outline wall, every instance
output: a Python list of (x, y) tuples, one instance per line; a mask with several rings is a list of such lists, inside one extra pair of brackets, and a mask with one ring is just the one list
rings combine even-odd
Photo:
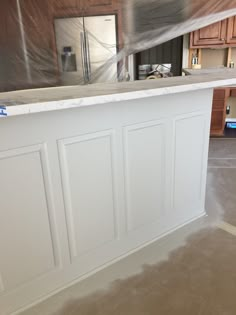
[(201, 65), (202, 63), (202, 68), (206, 68), (220, 66), (226, 66), (227, 62), (227, 49), (202, 49), (202, 60)]
[(226, 118), (236, 118), (236, 97), (230, 97), (227, 102), (227, 105), (231, 106), (230, 107), (230, 114), (226, 116), (228, 117)]

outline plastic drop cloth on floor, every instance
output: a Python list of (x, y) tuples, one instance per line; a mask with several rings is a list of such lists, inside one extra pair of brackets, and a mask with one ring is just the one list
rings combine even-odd
[(190, 32), (227, 18), (236, 15), (236, 0), (196, 0), (82, 0), (0, 0), (0, 92), (24, 89), (66, 85), (76, 85), (100, 82), (127, 80), (127, 75), (128, 56), (153, 47)]

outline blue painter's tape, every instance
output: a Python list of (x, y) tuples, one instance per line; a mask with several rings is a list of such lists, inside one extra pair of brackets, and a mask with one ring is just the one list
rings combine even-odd
[(0, 104), (0, 117), (2, 116), (6, 117), (4, 116), (7, 116), (7, 113), (6, 106), (1, 106)]

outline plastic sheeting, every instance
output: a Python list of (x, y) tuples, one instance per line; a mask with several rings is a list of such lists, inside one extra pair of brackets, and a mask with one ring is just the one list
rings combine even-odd
[[(0, 0), (0, 91), (7, 91), (21, 89), (53, 86), (85, 84), (99, 82), (128, 80), (130, 76), (128, 72), (128, 56), (163, 43), (182, 35), (229, 17), (236, 15), (236, 0), (207, 0), (102, 0), (16, 0)], [(105, 22), (112, 23), (106, 27), (100, 26), (99, 20), (93, 19), (87, 23), (87, 16), (103, 16)], [(56, 24), (59, 19), (67, 21), (57, 32)], [(115, 29), (112, 21), (108, 21), (115, 13)], [(92, 6), (97, 8), (93, 13)]]

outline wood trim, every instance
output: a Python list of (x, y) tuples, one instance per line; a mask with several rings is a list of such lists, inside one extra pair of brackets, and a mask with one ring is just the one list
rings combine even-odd
[(226, 111), (227, 101), (230, 94), (231, 89), (228, 87), (224, 88), (218, 88), (214, 90), (213, 101), (212, 111), (211, 128), (210, 132), (211, 136), (223, 136), (225, 127)]
[(190, 35), (190, 46), (189, 44), (191, 50), (192, 49), (194, 48), (193, 42), (194, 44), (194, 32), (191, 32)]
[(198, 50), (198, 64), (202, 64), (202, 50), (200, 47)]
[(235, 88), (231, 87), (233, 88), (230, 88), (230, 96), (232, 97), (236, 97), (236, 86)]
[(230, 67), (230, 63), (232, 59), (232, 48), (230, 47), (228, 48), (227, 61), (227, 67)]
[(236, 17), (232, 17), (228, 19), (227, 30), (227, 38), (226, 40), (227, 44), (232, 45), (230, 46), (235, 46), (236, 44), (236, 37), (233, 37), (234, 29), (234, 25), (235, 19)]
[(192, 68), (192, 56), (195, 50), (196, 52), (196, 49), (191, 49), (190, 47), (189, 52), (189, 58), (188, 65), (189, 63), (189, 68)]

